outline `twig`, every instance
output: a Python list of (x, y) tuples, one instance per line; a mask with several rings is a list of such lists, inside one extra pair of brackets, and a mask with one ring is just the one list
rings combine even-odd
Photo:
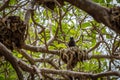
[(93, 47), (86, 52), (89, 53), (95, 49), (100, 45), (101, 42), (102, 44), (102, 41), (99, 42)]
[(7, 7), (8, 7), (10, 0), (7, 0), (0, 8), (0, 12), (3, 10)]

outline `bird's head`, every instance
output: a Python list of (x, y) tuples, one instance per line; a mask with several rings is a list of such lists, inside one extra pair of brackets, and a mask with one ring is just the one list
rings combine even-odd
[(74, 40), (74, 38), (72, 37), (70, 37), (70, 40)]

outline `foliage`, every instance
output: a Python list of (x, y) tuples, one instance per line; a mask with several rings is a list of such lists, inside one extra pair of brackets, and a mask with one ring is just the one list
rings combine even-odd
[[(116, 33), (108, 28), (107, 28), (102, 24), (97, 22), (89, 15), (83, 11), (67, 3), (62, 7), (58, 7), (58, 6), (52, 11), (39, 4), (36, 4), (35, 9), (33, 12), (34, 14), (30, 19), (28, 25), (28, 35), (26, 40), (25, 43), (28, 44), (35, 46), (41, 46), (47, 48), (49, 49), (47, 50), (58, 50), (67, 48), (67, 44), (69, 40), (69, 39), (72, 35), (76, 41), (77, 46), (82, 50), (86, 50), (87, 51), (91, 50), (89, 53), (90, 56), (95, 55), (118, 55), (118, 52), (120, 48), (120, 38), (119, 34)], [(73, 69), (73, 71), (81, 72), (99, 73), (112, 70), (119, 70), (119, 61), (120, 60), (103, 58), (93, 57), (93, 59), (86, 60), (82, 62), (78, 62), (76, 66)], [(35, 65), (39, 68), (45, 68), (54, 69), (54, 66), (49, 64), (44, 61), (44, 59), (47, 59), (57, 66), (60, 70), (67, 70), (66, 65), (60, 58), (58, 55), (50, 54), (52, 53), (42, 52), (34, 52), (29, 50), (25, 50), (28, 55), (35, 59), (43, 59), (43, 61), (39, 62), (35, 62)], [(9, 7), (4, 10), (0, 12), (1, 17), (5, 16), (4, 17), (11, 15), (13, 15), (20, 16), (24, 21), (27, 10), (27, 7), (29, 7), (29, 0), (10, 0), (10, 3)], [(1, 59), (0, 62), (0, 80), (17, 80), (17, 77), (15, 72), (11, 65), (3, 59)], [(95, 2), (107, 7), (111, 7), (115, 5), (113, 4), (114, 0), (92, 0)], [(26, 58), (26, 57), (16, 50), (12, 52), (14, 56), (30, 65), (32, 64)], [(23, 71), (24, 77), (28, 78), (29, 79), (30, 74), (27, 74), (29, 73)], [(51, 76), (61, 78), (61, 76), (53, 75), (49, 75)], [(109, 79), (117, 78), (113, 76)], [(2, 1), (0, 1), (0, 6), (2, 5)], [(39, 76), (35, 77), (37, 77), (35, 79), (37, 80)], [(119, 0), (115, 1), (119, 2)], [(50, 39), (55, 38), (52, 40)], [(98, 45), (96, 44), (101, 43)], [(36, 24), (41, 24), (39, 25)]]

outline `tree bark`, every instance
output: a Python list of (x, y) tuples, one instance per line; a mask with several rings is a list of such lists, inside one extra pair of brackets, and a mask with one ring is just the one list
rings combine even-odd
[(120, 33), (120, 31), (119, 26), (115, 27), (116, 26), (112, 26), (113, 24), (110, 19), (111, 17), (110, 9), (108, 8), (103, 7), (95, 3), (90, 0), (66, 0), (64, 1), (68, 2), (73, 5), (79, 8), (80, 9), (81, 9), (86, 12), (90, 15), (98, 22), (102, 23), (111, 29), (118, 33)]
[(0, 56), (4, 56), (6, 60), (8, 60), (11, 64), (15, 70), (18, 76), (19, 80), (24, 80), (23, 77), (22, 73), (19, 66), (17, 62), (17, 60), (12, 54), (10, 51), (11, 50), (8, 50), (0, 41)]

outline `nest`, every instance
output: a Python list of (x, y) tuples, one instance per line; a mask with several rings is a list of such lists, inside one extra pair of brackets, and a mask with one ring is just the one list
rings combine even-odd
[(120, 29), (120, 7), (116, 6), (118, 7), (114, 7), (110, 9), (110, 15), (111, 13), (110, 18), (112, 25), (113, 26), (117, 29)]
[(51, 10), (55, 10), (54, 9), (56, 6), (57, 4), (60, 8), (61, 7), (64, 5), (64, 0), (57, 0), (53, 1), (55, 0), (51, 1), (53, 0), (49, 1), (50, 0), (46, 1), (48, 0), (45, 1), (37, 0), (37, 3), (42, 4), (43, 4), (44, 7), (46, 7)]
[(79, 62), (83, 62), (83, 61), (88, 59), (88, 56), (85, 50), (81, 50), (77, 47), (71, 47), (69, 48), (60, 50), (60, 54), (62, 55), (60, 55), (62, 60), (67, 64), (67, 68), (70, 69), (74, 68), (78, 61)]
[(12, 50), (15, 48), (13, 47), (21, 48), (24, 43), (26, 35), (26, 26), (22, 20), (21, 20), (19, 16), (9, 16), (9, 17), (2, 19), (4, 18), (0, 18), (0, 42), (4, 44), (8, 49)]

